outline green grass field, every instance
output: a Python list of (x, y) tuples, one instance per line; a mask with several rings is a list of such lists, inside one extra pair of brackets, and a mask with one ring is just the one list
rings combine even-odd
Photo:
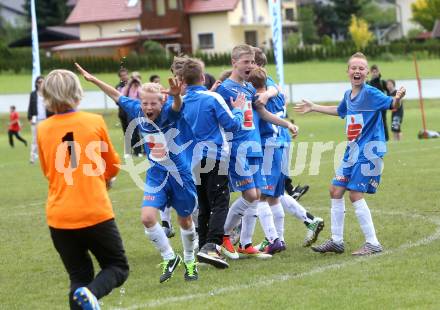
[[(400, 143), (390, 142), (381, 185), (377, 194), (367, 197), (374, 219), (379, 238), (386, 251), (381, 255), (364, 258), (354, 258), (349, 254), (363, 243), (363, 238), (352, 208), (347, 199), (347, 213), (345, 229), (346, 253), (339, 255), (321, 255), (301, 246), (305, 231), (304, 225), (286, 213), (286, 231), (287, 251), (273, 257), (270, 261), (244, 260), (230, 262), (231, 267), (225, 271), (203, 266), (199, 268), (200, 280), (191, 284), (183, 280), (183, 266), (168, 283), (159, 284), (160, 269), (155, 267), (160, 261), (160, 256), (146, 238), (140, 220), (140, 205), (142, 194), (125, 172), (121, 172), (110, 195), (131, 267), (129, 279), (124, 285), (102, 300), (104, 309), (230, 309), (241, 307), (254, 309), (440, 309), (440, 301), (437, 282), (440, 277), (440, 166), (439, 162), (440, 140), (417, 140), (416, 135), (421, 126), (420, 114), (416, 102), (408, 101), (405, 105), (405, 116), (403, 126), (404, 138)], [(0, 309), (67, 309), (68, 277), (51, 242), (45, 220), (44, 204), (48, 186), (38, 166), (28, 164), (28, 150), (21, 144), (12, 149), (7, 145), (6, 136), (3, 132), (0, 136), (0, 205), (1, 217), (0, 234), (2, 238), (0, 249)], [(327, 224), (318, 242), (328, 237), (330, 232), (328, 186), (333, 174), (333, 152), (327, 152), (323, 155), (318, 175), (309, 175), (308, 166), (295, 180), (311, 185), (311, 189), (300, 202), (314, 214), (323, 217)], [(291, 113), (301, 128), (299, 142), (333, 141), (337, 144), (344, 139), (343, 121), (335, 117), (316, 115), (298, 116)], [(112, 139), (120, 154), (122, 150), (122, 136), (116, 115), (114, 111), (105, 115)], [(426, 108), (428, 128), (440, 130), (440, 101), (427, 101)], [(170, 240), (177, 251), (182, 252), (179, 234)], [(0, 128), (5, 129), (6, 115), (0, 116)], [(260, 241), (262, 234), (259, 225), (254, 242)], [(23, 133), (30, 140), (29, 131), (27, 127)], [(307, 158), (309, 162), (312, 147), (310, 143)]]
[[(291, 64), (285, 64), (284, 69), (285, 79), (285, 83), (306, 83), (329, 82), (346, 81), (346, 62), (342, 61), (328, 61), (324, 62), (313, 61)], [(379, 64), (384, 78), (401, 79), (415, 79), (415, 70), (412, 60), (401, 59), (391, 62), (386, 62), (378, 60), (369, 60), (370, 65), (375, 63)], [(0, 94), (15, 93), (28, 93), (31, 89), (31, 74), (12, 74), (2, 73), (0, 76)], [(419, 70), (422, 78), (436, 78), (440, 77), (440, 61), (437, 59), (429, 59), (425, 60), (419, 60)], [(161, 78), (163, 85), (170, 74), (169, 70), (141, 70), (144, 68), (138, 68), (145, 82), (153, 74), (158, 74)], [(97, 75), (100, 79), (113, 85), (116, 85), (118, 81), (116, 74), (105, 73)], [(229, 69), (229, 67), (208, 67), (206, 71), (218, 77), (223, 70)], [(95, 86), (89, 83), (83, 83), (85, 90), (98, 90)], [(269, 75), (276, 76), (275, 65), (268, 65)]]

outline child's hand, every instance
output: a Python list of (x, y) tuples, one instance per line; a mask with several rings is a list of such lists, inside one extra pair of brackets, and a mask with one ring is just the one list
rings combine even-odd
[(222, 82), (220, 80), (216, 80), (214, 84), (212, 86), (210, 90), (210, 91), (215, 92), (218, 87)]
[(294, 138), (298, 135), (299, 127), (295, 125), (292, 123), (291, 122), (288, 128), (292, 135), (293, 138), (294, 136)]
[(246, 98), (244, 93), (239, 93), (235, 101), (234, 101), (232, 97), (230, 97), (230, 102), (233, 108), (243, 109), (246, 103)]
[(167, 90), (161, 91), (164, 93), (170, 95), (174, 97), (180, 96), (180, 95), (182, 91), (182, 82), (175, 78), (170, 78), (168, 79), (169, 85), (169, 89)]
[(75, 65), (79, 72), (84, 78), (85, 80), (90, 82), (94, 80), (95, 78), (95, 77), (84, 69), (77, 63), (75, 63)]
[(270, 99), (268, 94), (267, 91), (256, 95), (257, 99), (256, 102), (257, 106), (259, 104), (266, 105), (269, 99)]
[(294, 111), (303, 114), (305, 114), (313, 111), (313, 109), (314, 103), (310, 101), (304, 99), (303, 98), (302, 103), (296, 104), (294, 107)]
[(395, 98), (398, 100), (402, 99), (405, 95), (406, 93), (406, 89), (403, 87), (401, 87), (396, 93)]

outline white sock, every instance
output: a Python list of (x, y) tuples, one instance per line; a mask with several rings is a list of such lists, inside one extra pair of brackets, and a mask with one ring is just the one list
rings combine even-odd
[(274, 224), (280, 241), (284, 241), (284, 220), (285, 214), (282, 205), (279, 203), (272, 206), (271, 205), (271, 209), (273, 216)]
[(294, 198), (287, 194), (285, 194), (280, 197), (280, 201), (282, 206), (284, 210), (291, 214), (301, 221), (309, 223), (313, 221), (307, 217), (307, 212), (305, 208), (294, 199)]
[(233, 229), (238, 225), (241, 219), (245, 213), (245, 211), (249, 206), (251, 203), (247, 201), (242, 197), (241, 197), (237, 199), (233, 202), (233, 203), (229, 209), (226, 220), (225, 221), (224, 229), (225, 235), (229, 235), (231, 234)]
[(161, 255), (164, 260), (169, 260), (174, 258), (175, 254), (164, 231), (159, 223), (156, 223), (154, 226), (149, 228), (145, 227), (145, 233), (149, 238), (154, 245), (159, 251)]
[(331, 199), (331, 224), (332, 240), (338, 243), (344, 242), (343, 241), (344, 220), (345, 216), (345, 202), (344, 198), (340, 198), (342, 199)]
[(266, 238), (271, 242), (272, 242), (279, 237), (278, 236), (274, 223), (273, 216), (271, 209), (269, 205), (266, 201), (259, 201), (257, 206), (259, 219)]
[(242, 227), (240, 237), (240, 243), (243, 247), (247, 245), (252, 243), (252, 238), (254, 233), (257, 217), (258, 217), (257, 213), (257, 209), (258, 199), (250, 204), (248, 208), (245, 212), (245, 214), (242, 219)]
[(182, 228), (180, 228), (183, 247), (184, 253), (184, 262), (188, 263), (194, 261), (194, 244), (196, 237), (196, 233), (194, 224), (193, 224), (190, 229), (186, 230)]
[(160, 215), (161, 221), (165, 221), (169, 223), (169, 224), (171, 228), (171, 208), (170, 208), (167, 206), (164, 211), (160, 210)]
[(370, 211), (364, 198), (359, 200), (352, 203), (355, 208), (355, 213), (358, 219), (360, 225), (365, 237), (366, 241), (367, 242), (374, 245), (379, 245), (379, 242), (376, 236), (375, 230)]

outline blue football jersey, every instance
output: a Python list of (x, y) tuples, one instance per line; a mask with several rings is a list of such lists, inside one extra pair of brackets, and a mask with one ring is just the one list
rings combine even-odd
[[(357, 157), (357, 161), (368, 161), (372, 154), (382, 158), (386, 152), (385, 135), (381, 110), (390, 109), (393, 101), (392, 97), (387, 96), (377, 89), (365, 83), (358, 94), (353, 98), (351, 98), (351, 90), (347, 90), (337, 109), (338, 113), (341, 118), (346, 118), (346, 134), (349, 142), (349, 146), (353, 146), (353, 142), (357, 145), (359, 152)], [(351, 147), (346, 150), (344, 157), (344, 161), (348, 161), (350, 156), (354, 156), (356, 147)], [(370, 155), (366, 153), (370, 151)]]
[(246, 103), (243, 110), (244, 120), (241, 130), (233, 134), (231, 155), (236, 157), (236, 152), (239, 146), (245, 142), (249, 142), (253, 145), (252, 149), (248, 149), (247, 157), (262, 157), (261, 141), (258, 124), (259, 120), (258, 114), (253, 107), (253, 103), (255, 100), (256, 91), (252, 84), (245, 82), (241, 84), (230, 79), (227, 79), (218, 86), (216, 92), (220, 94), (226, 102), (232, 111), (233, 108), (230, 102), (231, 97), (234, 101), (236, 99), (239, 93), (243, 93), (246, 97)]

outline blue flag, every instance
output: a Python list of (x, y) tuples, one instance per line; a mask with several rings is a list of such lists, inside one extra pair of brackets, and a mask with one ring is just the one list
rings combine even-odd
[(276, 68), (278, 81), (280, 86), (284, 88), (284, 76), (283, 63), (284, 65), (283, 56), (283, 48), (282, 31), (281, 0), (269, 0), (269, 12), (272, 19), (272, 38), (273, 42), (274, 56), (276, 64)]
[(35, 87), (34, 83), (36, 79), (40, 74), (41, 76), (40, 64), (39, 49), (38, 32), (36, 18), (35, 4), (35, 0), (31, 0), (30, 4), (31, 6), (31, 14), (32, 36), (32, 54), (33, 58), (32, 77), (32, 89), (33, 91)]

